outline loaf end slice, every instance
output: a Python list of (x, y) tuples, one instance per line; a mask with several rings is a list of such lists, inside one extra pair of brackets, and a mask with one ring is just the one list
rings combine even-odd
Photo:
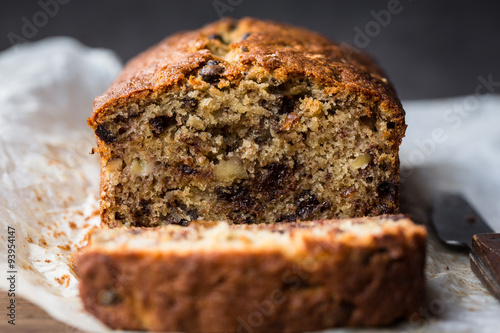
[(94, 233), (87, 248), (76, 258), (76, 269), (80, 282), (80, 294), (86, 309), (111, 328), (139, 330), (196, 332), (284, 332), (307, 331), (340, 326), (375, 326), (388, 325), (417, 311), (424, 295), (425, 229), (414, 224), (405, 216), (393, 215), (367, 218), (253, 225), (231, 225), (224, 222), (195, 222), (187, 227), (171, 225), (159, 228), (103, 229)]
[(222, 20), (198, 30), (174, 35), (132, 60), (105, 94), (97, 98), (89, 124), (95, 132), (98, 143), (95, 149), (101, 157), (101, 219), (107, 226), (156, 226), (170, 224), (184, 224), (194, 220), (227, 220), (236, 223), (266, 223), (351, 217), (397, 213), (399, 208), (399, 146), (405, 131), (404, 111), (384, 73), (364, 54), (346, 45), (339, 45), (311, 31), (283, 24), (246, 18), (241, 20)]

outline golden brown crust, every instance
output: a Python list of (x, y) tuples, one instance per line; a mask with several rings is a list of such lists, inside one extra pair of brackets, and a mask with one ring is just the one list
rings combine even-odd
[[(315, 235), (297, 223), (290, 229), (286, 224), (243, 226), (231, 226), (232, 229), (243, 229), (250, 233), (259, 230), (293, 230), (292, 246), (257, 246), (251, 243), (241, 248), (185, 251), (181, 249), (160, 250), (161, 245), (133, 249), (133, 245), (113, 249), (93, 244), (78, 258), (76, 267), (80, 282), (80, 293), (86, 309), (112, 328), (160, 331), (212, 332), (289, 332), (314, 330), (338, 326), (376, 326), (387, 325), (416, 311), (421, 304), (424, 286), (423, 270), (425, 259), (425, 228), (414, 225), (400, 216), (385, 217), (358, 219), (356, 223), (380, 221), (382, 230), (372, 232), (368, 230), (364, 233), (347, 229), (341, 232), (333, 227), (330, 232)], [(133, 236), (134, 231), (116, 229), (109, 232), (119, 235), (128, 234), (129, 239), (140, 235)], [(323, 225), (341, 223), (342, 221), (322, 221)], [(180, 230), (180, 227), (169, 226), (158, 231), (171, 229)], [(144, 233), (158, 235), (148, 228)]]
[[(149, 49), (129, 62), (121, 74), (104, 94), (95, 99), (93, 116), (89, 119), (89, 125), (95, 129), (101, 117), (115, 107), (132, 100), (139, 100), (153, 92), (164, 91), (186, 80), (192, 72), (198, 69), (209, 60), (218, 58), (209, 50), (210, 36), (216, 34), (229, 34), (231, 60), (222, 76), (232, 82), (239, 80), (252, 67), (259, 67), (266, 71), (271, 72), (284, 81), (288, 78), (304, 76), (312, 78), (334, 93), (363, 94), (384, 104), (386, 109), (391, 109), (398, 122), (403, 123), (404, 113), (393, 89), (378, 66), (364, 53), (345, 44), (338, 45), (318, 34), (308, 30), (288, 25), (248, 18), (244, 18), (238, 21), (225, 19), (206, 26), (199, 30), (180, 33), (167, 38), (156, 46)], [(401, 136), (405, 133), (402, 129)]]

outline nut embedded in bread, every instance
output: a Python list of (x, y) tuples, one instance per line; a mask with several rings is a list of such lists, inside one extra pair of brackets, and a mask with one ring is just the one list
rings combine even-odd
[(238, 21), (223, 20), (194, 31), (176, 34), (132, 60), (105, 94), (97, 98), (89, 124), (96, 133), (101, 161), (101, 219), (107, 226), (155, 226), (169, 224), (183, 224), (195, 220), (227, 220), (238, 223), (269, 222), (341, 218), (398, 212), (399, 172), (398, 149), (405, 131), (404, 112), (392, 88), (379, 68), (365, 55), (345, 45), (338, 45), (316, 33), (287, 25), (247, 18)]
[(138, 330), (195, 332), (287, 332), (309, 331), (338, 326), (381, 326), (409, 316), (419, 308), (424, 294), (425, 229), (402, 216), (395, 215), (356, 219), (248, 225), (228, 224), (224, 222), (194, 222), (186, 227), (172, 225), (156, 228), (119, 228), (98, 230), (92, 235), (88, 247), (76, 259), (76, 269), (80, 282), (80, 294), (86, 310), (93, 314), (111, 328)]

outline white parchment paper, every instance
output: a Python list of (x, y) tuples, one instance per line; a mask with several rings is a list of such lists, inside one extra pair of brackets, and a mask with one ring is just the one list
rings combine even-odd
[[(94, 143), (93, 134), (86, 124), (86, 119), (90, 114), (94, 97), (103, 92), (122, 67), (111, 51), (88, 48), (69, 38), (54, 38), (0, 52), (0, 272), (7, 272), (7, 227), (16, 229), (16, 295), (24, 297), (43, 308), (53, 317), (74, 327), (91, 332), (110, 331), (82, 309), (77, 288), (78, 282), (69, 265), (70, 253), (85, 243), (85, 234), (99, 223), (97, 203), (99, 175), (98, 157), (88, 155)], [(458, 98), (403, 103), (407, 112), (408, 131), (401, 150), (402, 168), (402, 209), (420, 223), (426, 223), (429, 203), (435, 193), (444, 190), (463, 192), (496, 231), (500, 233), (500, 95), (472, 95)], [(490, 296), (471, 272), (467, 256), (443, 248), (430, 233), (428, 248), (427, 279), (427, 300), (420, 310), (421, 314), (384, 331), (481, 332), (497, 332), (500, 325), (500, 302)], [(6, 277), (0, 275), (0, 289), (10, 289)]]

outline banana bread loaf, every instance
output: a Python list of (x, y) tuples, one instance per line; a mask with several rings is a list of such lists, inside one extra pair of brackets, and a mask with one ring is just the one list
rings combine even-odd
[(95, 132), (101, 161), (101, 219), (107, 226), (156, 226), (168, 224), (184, 224), (193, 220), (225, 220), (237, 223), (272, 222), (351, 217), (398, 212), (399, 172), (398, 149), (405, 131), (404, 112), (391, 86), (379, 68), (365, 55), (347, 45), (338, 45), (313, 32), (283, 24), (247, 18), (238, 21), (225, 19), (195, 31), (176, 34), (132, 60), (105, 94), (95, 100), (93, 115), (88, 122)]
[(221, 222), (193, 222), (187, 227), (172, 225), (155, 228), (119, 228), (99, 230), (92, 235), (88, 247), (76, 259), (76, 269), (79, 279), (80, 292), (85, 308), (111, 328), (120, 329), (185, 332), (287, 332), (308, 331), (337, 326), (377, 326), (390, 324), (397, 319), (406, 317), (417, 311), (424, 296), (425, 228), (415, 225), (407, 218), (392, 215), (333, 221), (317, 221), (246, 225)]

